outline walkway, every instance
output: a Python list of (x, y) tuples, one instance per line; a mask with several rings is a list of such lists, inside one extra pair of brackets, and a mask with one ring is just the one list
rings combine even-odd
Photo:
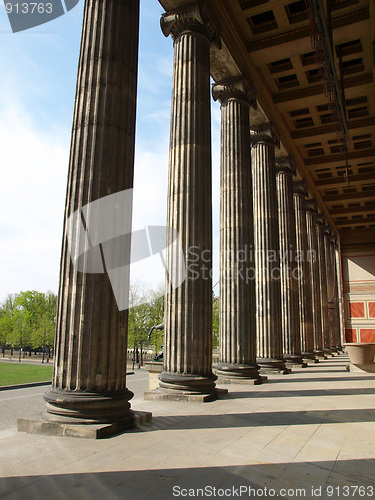
[(42, 388), (22, 389), (0, 393), (0, 473), (0, 499), (38, 499), (166, 500), (184, 496), (204, 498), (200, 489), (206, 487), (206, 497), (220, 498), (262, 498), (276, 495), (286, 498), (371, 498), (371, 488), (375, 486), (375, 375), (346, 372), (348, 357), (338, 356), (300, 370), (295, 369), (293, 374), (269, 376), (269, 382), (261, 386), (228, 386), (231, 395), (226, 399), (204, 404), (149, 401), (143, 401), (141, 392), (147, 388), (147, 374), (142, 370), (128, 377), (128, 387), (137, 393), (131, 405), (134, 409), (153, 411), (153, 421), (141, 429), (105, 440), (93, 441), (84, 439), (49, 437), (17, 433), (9, 416), (9, 410), (15, 416), (23, 416), (25, 410), (39, 412), (43, 407)]

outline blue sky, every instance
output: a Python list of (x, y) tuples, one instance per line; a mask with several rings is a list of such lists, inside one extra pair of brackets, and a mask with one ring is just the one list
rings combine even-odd
[[(0, 230), (0, 302), (9, 293), (16, 293), (22, 290), (57, 291), (62, 231), (72, 118), (82, 21), (83, 0), (77, 6), (63, 17), (31, 30), (13, 34), (2, 2), (0, 6), (0, 140), (1, 162)], [(136, 151), (135, 176), (135, 215), (143, 220), (145, 224), (164, 224), (166, 220), (166, 207), (168, 152), (173, 49), (172, 39), (162, 36), (159, 20), (163, 10), (157, 0), (141, 0)], [(217, 255), (219, 228), (219, 185), (220, 111), (217, 103), (212, 103), (213, 146), (214, 224), (215, 265), (214, 284), (217, 280)]]

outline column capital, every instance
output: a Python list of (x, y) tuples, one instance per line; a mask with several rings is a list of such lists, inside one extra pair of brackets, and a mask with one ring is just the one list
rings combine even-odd
[(293, 157), (289, 156), (283, 156), (285, 157), (280, 157), (275, 159), (276, 166), (276, 170), (277, 174), (285, 173), (294, 176), (296, 173), (295, 161), (294, 161)]
[(320, 226), (324, 226), (325, 224), (325, 216), (322, 214), (318, 212), (316, 216), (316, 224)]
[(313, 199), (311, 198), (306, 200), (306, 210), (316, 215), (318, 213), (317, 206), (317, 202)]
[(162, 14), (160, 21), (161, 29), (165, 37), (169, 37), (170, 33), (174, 41), (177, 39), (183, 34), (189, 32), (194, 32), (203, 34), (213, 43), (217, 45), (220, 50), (221, 46), (220, 31), (216, 24), (202, 2), (198, 1), (194, 3), (190, 3), (185, 6), (182, 6), (179, 10), (175, 10), (168, 12)]
[(251, 136), (251, 146), (255, 146), (260, 143), (267, 143), (275, 146), (279, 146), (280, 142), (278, 137), (271, 123), (266, 123), (257, 125), (253, 126), (250, 126), (250, 130), (252, 131)]
[(323, 232), (325, 237), (330, 241), (335, 241), (335, 237), (330, 226), (326, 225), (324, 228)]
[(301, 195), (299, 196), (307, 197), (308, 195), (308, 193), (305, 181), (301, 180), (297, 181), (294, 181), (293, 184), (293, 191), (295, 195)]
[(217, 82), (212, 85), (212, 96), (215, 101), (219, 101), (221, 105), (225, 105), (230, 99), (236, 99), (241, 101), (248, 105), (251, 105), (255, 110), (257, 105), (255, 94), (255, 90), (248, 82), (244, 77), (238, 78), (221, 82)]

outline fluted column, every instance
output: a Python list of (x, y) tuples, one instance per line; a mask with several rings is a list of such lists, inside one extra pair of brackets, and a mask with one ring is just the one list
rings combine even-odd
[(311, 303), (312, 302), (311, 283), (309, 265), (306, 213), (306, 200), (307, 192), (303, 181), (296, 181), (294, 184), (294, 201), (296, 224), (296, 256), (298, 272), (299, 304), (300, 329), (301, 339), (301, 348), (303, 357), (307, 359), (315, 359), (314, 350), (313, 327), (313, 323)]
[(326, 236), (327, 268), (328, 280), (327, 278), (328, 298), (329, 321), (330, 327), (330, 340), (331, 344), (330, 347), (333, 352), (338, 352), (341, 343), (339, 329), (339, 315), (338, 292), (337, 270), (336, 265), (336, 256), (335, 254), (336, 240), (331, 231), (327, 231)]
[(339, 351), (341, 351), (340, 319), (339, 298), (339, 287), (338, 274), (336, 253), (337, 245), (337, 241), (334, 237), (331, 244), (331, 253), (332, 263), (334, 278), (334, 334), (333, 336), (334, 344)]
[(220, 187), (220, 328), (219, 332), (220, 350), (219, 361), (215, 368), (220, 382), (247, 383), (261, 383), (262, 379), (259, 374), (256, 358), (255, 288), (253, 249), (254, 245), (252, 203), (252, 187), (250, 165), (251, 160), (250, 149), (249, 99), (246, 94), (243, 79), (225, 84), (217, 84), (213, 86), (213, 98), (221, 102), (221, 164)]
[[(67, 242), (68, 238), (78, 241), (88, 240), (87, 250), (91, 247), (90, 238), (103, 228), (93, 228), (89, 204), (110, 194), (120, 193), (133, 187), (136, 97), (138, 50), (139, 0), (87, 0), (85, 6), (74, 114), (64, 227), (56, 334), (54, 370), (52, 388), (45, 396), (47, 403), (45, 418), (53, 421), (71, 423), (118, 423), (125, 427), (133, 424), (134, 418), (129, 402), (133, 394), (126, 387), (127, 327), (127, 311), (119, 312), (104, 261), (101, 275), (96, 265), (94, 273), (87, 260), (94, 257), (88, 253), (83, 256), (88, 266), (87, 273), (79, 271), (72, 265)], [(122, 262), (129, 261), (130, 247), (126, 243), (122, 248)], [(79, 212), (78, 219), (86, 222), (72, 225), (69, 217)], [(120, 214), (110, 212), (109, 217), (131, 218), (131, 213)], [(103, 250), (96, 248), (99, 261)], [(112, 220), (102, 220), (104, 226)], [(122, 285), (128, 290), (126, 279)]]
[(295, 218), (293, 198), (293, 177), (295, 174), (295, 168), (291, 157), (285, 157), (276, 159), (277, 173), (277, 187), (280, 257), (281, 299), (281, 317), (283, 344), (283, 353), (288, 365), (306, 366), (302, 359), (301, 352), (301, 346), (298, 301), (298, 280), (296, 274), (297, 269), (295, 257), (296, 255), (296, 233)]
[(345, 332), (344, 327), (345, 322), (344, 315), (343, 285), (341, 253), (340, 241), (336, 241), (335, 251), (336, 265), (337, 280), (338, 298), (338, 310), (339, 332), (339, 342), (338, 346), (341, 351), (344, 339)]
[[(212, 37), (209, 24), (201, 16), (200, 8), (196, 6), (177, 14), (164, 14), (161, 21), (164, 36), (172, 35), (174, 42), (174, 58), (170, 142), (168, 194), (167, 203), (167, 225), (178, 231), (186, 262), (186, 280), (175, 290), (167, 283), (165, 306), (164, 355), (164, 366), (161, 374), (159, 386), (154, 395), (148, 394), (147, 398), (207, 401), (217, 397), (215, 382), (216, 377), (212, 372), (212, 211), (211, 188), (211, 129), (210, 106), (210, 44)], [(168, 248), (166, 257), (168, 270), (178, 267), (177, 256), (173, 248)]]
[(290, 369), (286, 369), (282, 351), (281, 302), (278, 221), (278, 212), (276, 186), (275, 139), (270, 125), (252, 129), (256, 132), (252, 136), (252, 162), (254, 229), (255, 239), (254, 243), (255, 255), (256, 285), (256, 319), (258, 363), (261, 367), (261, 373), (278, 372), (289, 373)]
[(329, 329), (329, 347), (333, 353), (337, 353), (338, 350), (336, 346), (336, 311), (335, 300), (336, 302), (335, 293), (335, 264), (333, 258), (333, 238), (331, 230), (326, 226), (324, 234), (327, 275), (327, 291), (328, 307)]
[(306, 218), (307, 228), (308, 250), (309, 259), (308, 260), (310, 274), (312, 317), (313, 328), (314, 348), (314, 352), (317, 356), (324, 357), (323, 348), (321, 306), (320, 291), (319, 276), (318, 245), (316, 227), (316, 216), (317, 212), (315, 200), (307, 200), (306, 205)]
[(332, 351), (330, 350), (329, 321), (328, 305), (327, 284), (327, 269), (325, 249), (325, 239), (324, 235), (325, 229), (325, 221), (323, 215), (319, 214), (316, 217), (317, 248), (318, 249), (319, 277), (320, 298), (321, 306), (321, 323), (322, 333), (323, 351), (325, 355), (331, 355)]

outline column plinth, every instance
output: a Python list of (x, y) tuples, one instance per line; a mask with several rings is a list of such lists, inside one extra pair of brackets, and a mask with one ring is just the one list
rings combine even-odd
[[(210, 44), (214, 36), (209, 24), (202, 17), (198, 4), (182, 12), (162, 15), (161, 23), (164, 36), (172, 35), (174, 42), (174, 55), (168, 187), (167, 212), (167, 225), (178, 232), (185, 258), (186, 280), (175, 290), (167, 282), (165, 304), (164, 355), (163, 371), (159, 377), (159, 386), (156, 390), (145, 394), (146, 399), (205, 401), (216, 399), (219, 395), (215, 385), (216, 376), (212, 373), (212, 211), (211, 188), (211, 129), (210, 106)], [(167, 247), (167, 269), (173, 269), (179, 265), (173, 248)]]
[(254, 232), (255, 236), (254, 245), (255, 254), (256, 318), (257, 342), (257, 362), (261, 368), (260, 373), (290, 373), (290, 369), (286, 368), (282, 350), (282, 333), (280, 320), (281, 314), (281, 303), (278, 214), (276, 184), (275, 141), (269, 124), (268, 129), (264, 127), (254, 129), (255, 133), (251, 136), (252, 148), (251, 152), (252, 162)]
[(300, 331), (301, 339), (301, 349), (303, 358), (307, 360), (318, 361), (315, 356), (314, 351), (313, 323), (311, 303), (312, 299), (308, 246), (306, 214), (306, 199), (307, 193), (304, 182), (297, 180), (294, 184), (294, 200), (296, 227), (296, 253), (298, 276), (299, 304)]
[(249, 166), (251, 162), (250, 143), (249, 100), (245, 92), (245, 85), (243, 79), (224, 84), (214, 84), (213, 89), (213, 98), (221, 102), (221, 133), (220, 244), (220, 324), (219, 339), (220, 350), (219, 361), (215, 368), (220, 382), (259, 384), (262, 380), (256, 360), (255, 288), (253, 272), (254, 268), (253, 249), (254, 245), (253, 228), (251, 172)]
[(296, 275), (296, 233), (295, 218), (293, 198), (293, 177), (295, 174), (295, 169), (292, 158), (288, 157), (276, 159), (277, 175), (277, 187), (280, 253), (281, 309), (282, 334), (283, 338), (283, 356), (287, 363), (287, 366), (296, 366), (303, 367), (308, 366), (303, 361), (301, 353), (301, 346), (298, 301), (298, 281)]

